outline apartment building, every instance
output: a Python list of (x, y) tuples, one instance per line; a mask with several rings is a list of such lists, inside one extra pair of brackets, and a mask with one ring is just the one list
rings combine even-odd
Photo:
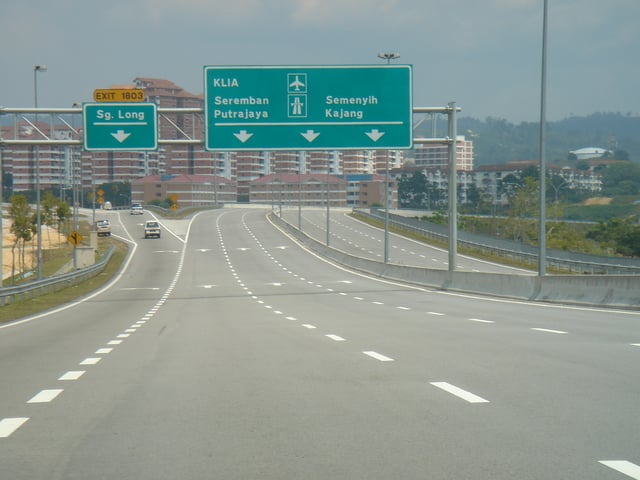
[(250, 203), (255, 203), (288, 206), (326, 206), (328, 201), (330, 207), (347, 207), (347, 180), (333, 175), (321, 174), (271, 174), (252, 181), (250, 185)]
[[(449, 148), (447, 144), (416, 144), (414, 148), (414, 157), (416, 166), (421, 168), (448, 171), (448, 162)], [(473, 146), (473, 142), (467, 139), (463, 136), (457, 136), (456, 149), (456, 169), (459, 171), (472, 171), (474, 167)]]
[(147, 204), (155, 200), (175, 199), (177, 208), (212, 206), (228, 203), (235, 203), (237, 199), (236, 186), (231, 180), (220, 176), (210, 175), (153, 175), (134, 180), (131, 184), (131, 203), (138, 203)]
[[(6, 172), (13, 174), (15, 191), (35, 190), (36, 171), (39, 171), (41, 189), (69, 189), (72, 182), (79, 183), (83, 191), (88, 192), (107, 182), (127, 182), (132, 184), (138, 180), (155, 176), (187, 177), (197, 179), (212, 175), (228, 179), (235, 187), (237, 201), (250, 202), (252, 182), (273, 174), (330, 175), (351, 175), (383, 173), (386, 168), (399, 168), (403, 161), (403, 151), (369, 150), (323, 151), (261, 151), (209, 152), (204, 150), (204, 146), (188, 143), (192, 140), (202, 140), (204, 136), (204, 119), (202, 114), (161, 112), (158, 117), (159, 139), (174, 140), (171, 144), (162, 143), (156, 151), (84, 151), (79, 147), (43, 145), (39, 147), (39, 169), (36, 169), (35, 146), (26, 144), (3, 146), (3, 167)], [(144, 89), (146, 101), (155, 103), (160, 108), (204, 108), (204, 94), (192, 94), (169, 80), (144, 77), (137, 77), (130, 84), (111, 87)], [(76, 113), (75, 118), (52, 125), (41, 122), (22, 122), (18, 124), (18, 132), (10, 131), (13, 127), (3, 127), (2, 138), (42, 139), (37, 130), (52, 138), (65, 138), (82, 139), (83, 129)]]
[[(526, 168), (538, 166), (539, 161), (518, 161), (499, 165), (483, 165), (472, 171), (457, 170), (457, 189), (459, 200), (463, 203), (467, 201), (467, 192), (473, 187), (487, 195), (495, 205), (505, 205), (509, 201), (504, 184), (512, 176), (519, 180)], [(562, 181), (557, 185), (555, 195), (560, 189), (581, 190), (596, 193), (602, 189), (602, 176), (591, 170), (579, 170), (547, 164), (547, 175), (551, 177), (559, 177)], [(428, 183), (441, 193), (441, 198), (446, 202), (449, 182), (448, 169), (442, 169), (436, 168), (424, 169), (416, 167), (393, 170), (391, 175), (396, 178), (409, 176), (418, 171), (423, 173)]]

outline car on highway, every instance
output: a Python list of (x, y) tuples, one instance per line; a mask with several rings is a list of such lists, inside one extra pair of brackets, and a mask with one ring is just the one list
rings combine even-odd
[(144, 225), (144, 238), (146, 239), (152, 237), (160, 238), (161, 232), (160, 226), (158, 221), (154, 220), (147, 220)]
[(112, 210), (112, 206), (111, 202), (107, 201), (103, 203), (103, 210)]
[(130, 213), (131, 215), (135, 215), (140, 214), (140, 215), (144, 213), (144, 210), (141, 204), (132, 204), (130, 208)]
[(95, 229), (96, 231), (98, 236), (110, 236), (111, 234), (111, 226), (109, 221), (105, 219), (101, 220), (97, 220), (95, 225)]

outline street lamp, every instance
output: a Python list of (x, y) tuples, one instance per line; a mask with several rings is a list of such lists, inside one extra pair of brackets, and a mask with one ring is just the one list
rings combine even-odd
[[(385, 239), (384, 244), (384, 264), (388, 263), (389, 259), (389, 152), (387, 152), (385, 156), (385, 173), (384, 204), (385, 209), (384, 226), (384, 235)], [(387, 61), (388, 65), (393, 60), (400, 58), (399, 53), (378, 53), (378, 57)]]
[(387, 64), (390, 64), (391, 60), (394, 60), (400, 58), (400, 54), (398, 53), (378, 53), (378, 57), (382, 59), (387, 61)]
[[(40, 174), (39, 146), (36, 144), (35, 148), (36, 164), (36, 224), (37, 246), (37, 279), (42, 280), (42, 252), (41, 229), (41, 223)], [(38, 100), (37, 77), (37, 72), (45, 72), (48, 68), (44, 65), (34, 65), (34, 105), (37, 110), (38, 106)], [(36, 111), (36, 125), (38, 121), (38, 115)]]

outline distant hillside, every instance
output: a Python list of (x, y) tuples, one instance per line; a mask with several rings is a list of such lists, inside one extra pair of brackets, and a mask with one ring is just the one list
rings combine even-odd
[[(573, 166), (567, 158), (569, 151), (587, 147), (599, 147), (613, 150), (621, 150), (627, 152), (630, 160), (640, 162), (640, 118), (618, 113), (595, 113), (586, 117), (572, 117), (560, 121), (547, 123), (546, 141), (547, 145), (547, 162), (555, 164)], [(474, 142), (475, 165), (501, 164), (516, 160), (530, 160), (539, 158), (539, 122), (525, 122), (515, 125), (503, 119), (489, 117), (484, 120), (480, 120), (462, 116), (458, 121), (458, 135), (464, 135)], [(431, 121), (425, 121), (416, 131), (416, 136), (430, 136), (432, 131)], [(440, 118), (437, 128), (437, 136), (446, 136), (446, 121)]]

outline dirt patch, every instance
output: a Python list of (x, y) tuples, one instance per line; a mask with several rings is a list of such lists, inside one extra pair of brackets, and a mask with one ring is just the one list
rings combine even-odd
[[(2, 278), (10, 277), (12, 270), (12, 248), (15, 241), (15, 237), (10, 231), (12, 223), (10, 219), (3, 218), (2, 225)], [(45, 250), (58, 248), (66, 242), (66, 238), (56, 230), (43, 225), (41, 226), (42, 232), (42, 249)], [(35, 247), (37, 240), (34, 236), (33, 242), (29, 242), (26, 247), (28, 252), (25, 256), (26, 269), (32, 269), (36, 261), (36, 251)], [(19, 262), (16, 257), (16, 269), (19, 269)], [(33, 244), (34, 248), (30, 248)], [(16, 256), (18, 255), (16, 248)]]
[(587, 199), (582, 204), (588, 206), (593, 205), (609, 205), (612, 201), (613, 199), (609, 197), (595, 197)]

